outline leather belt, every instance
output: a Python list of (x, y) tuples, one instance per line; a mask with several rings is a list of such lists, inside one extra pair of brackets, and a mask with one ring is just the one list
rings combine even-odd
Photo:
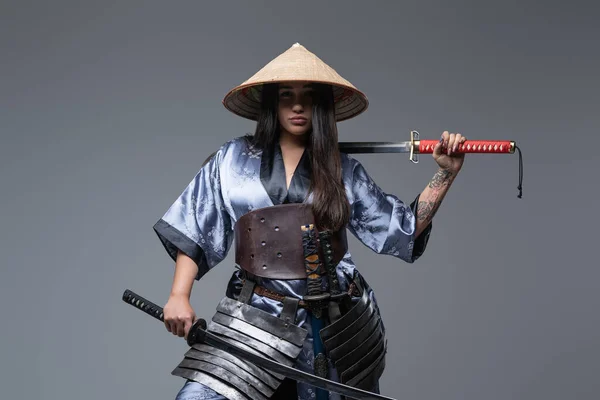
[[(235, 236), (235, 261), (241, 268), (255, 276), (271, 279), (307, 279), (301, 226), (316, 225), (310, 204), (295, 203), (279, 205), (253, 210), (240, 217), (234, 228)], [(328, 234), (327, 249), (323, 249), (321, 245), (318, 246), (319, 259), (323, 260), (327, 259), (334, 267), (342, 260), (347, 251), (347, 244), (346, 229), (342, 229)]]
[[(341, 301), (346, 297), (350, 297), (353, 295), (361, 295), (355, 292), (358, 290), (357, 286), (353, 281), (349, 286), (348, 291), (342, 292), (338, 295), (333, 296), (328, 293), (324, 293), (319, 299), (315, 299), (311, 298), (310, 300), (302, 299), (299, 300), (298, 307), (310, 310), (323, 309), (328, 307), (330, 301)], [(287, 296), (276, 292), (259, 285), (255, 285), (253, 292), (256, 294), (282, 303)], [(241, 282), (244, 283), (245, 279)]]

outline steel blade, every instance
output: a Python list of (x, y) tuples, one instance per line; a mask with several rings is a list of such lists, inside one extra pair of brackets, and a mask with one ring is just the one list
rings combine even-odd
[(408, 153), (411, 149), (411, 141), (406, 141), (402, 142), (339, 142), (339, 151), (350, 154), (363, 153)]

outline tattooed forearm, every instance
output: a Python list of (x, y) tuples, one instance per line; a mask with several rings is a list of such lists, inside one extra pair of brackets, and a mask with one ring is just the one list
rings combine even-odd
[(455, 174), (450, 171), (443, 169), (439, 169), (435, 174), (427, 186), (420, 195), (416, 210), (416, 236), (419, 236), (422, 231), (428, 226), (437, 212), (448, 190), (455, 178)]
[(430, 222), (433, 218), (439, 207), (441, 203), (440, 201), (419, 201), (417, 208), (417, 219), (420, 221)]
[(434, 189), (439, 189), (450, 184), (453, 178), (452, 172), (443, 169), (439, 169), (429, 183), (429, 188)]

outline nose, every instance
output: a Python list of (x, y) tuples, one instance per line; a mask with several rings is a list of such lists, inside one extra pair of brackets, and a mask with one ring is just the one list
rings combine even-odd
[(305, 107), (307, 107), (309, 102), (310, 102), (310, 97), (302, 94), (294, 96), (292, 110), (296, 112), (303, 112)]
[(293, 106), (292, 109), (294, 112), (299, 112), (297, 113), (303, 112), (304, 108), (302, 102), (298, 101), (296, 101)]

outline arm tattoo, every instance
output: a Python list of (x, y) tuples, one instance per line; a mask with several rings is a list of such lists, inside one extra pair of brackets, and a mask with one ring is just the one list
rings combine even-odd
[(438, 209), (441, 203), (438, 201), (419, 201), (417, 208), (417, 218), (421, 221), (431, 221)]
[(440, 189), (441, 187), (449, 185), (449, 184), (453, 177), (453, 173), (449, 171), (445, 170), (438, 170), (432, 179), (429, 184), (430, 189)]
[(441, 204), (441, 199), (443, 196), (440, 197), (440, 192), (447, 188), (452, 182), (454, 176), (452, 172), (443, 169), (439, 169), (435, 174), (427, 186), (431, 189), (430, 195), (425, 199), (419, 201), (417, 208), (417, 217), (419, 221), (430, 222), (433, 218)]

